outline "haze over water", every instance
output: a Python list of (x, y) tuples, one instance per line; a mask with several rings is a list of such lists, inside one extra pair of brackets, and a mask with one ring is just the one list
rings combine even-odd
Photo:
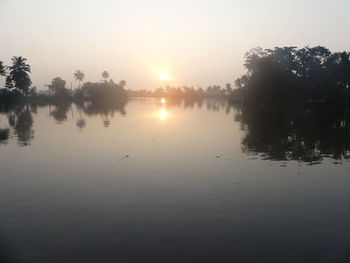
[(189, 1), (185, 0), (0, 0), (0, 263), (161, 263), (165, 262), (272, 263), (350, 263), (350, 67), (349, 0), (320, 1), (316, 0), (214, 0)]
[[(128, 89), (152, 89), (167, 85), (206, 86), (233, 83), (244, 71), (244, 54), (253, 47), (273, 48), (277, 46), (325, 46), (334, 51), (347, 50), (350, 44), (350, 37), (348, 33), (348, 12), (350, 5), (349, 0), (336, 0), (330, 1), (308, 0), (281, 1), (273, 0), (215, 0), (190, 1), (184, 0), (63, 0), (57, 1), (35, 0), (0, 0), (0, 34), (3, 40), (0, 46), (0, 58), (7, 66), (11, 61), (12, 56), (22, 56), (27, 58), (32, 67), (32, 82), (40, 90), (44, 90), (54, 77), (60, 77), (67, 81), (67, 87), (73, 81), (73, 88), (78, 86), (73, 77), (73, 72), (79, 68), (86, 73), (86, 81), (95, 81), (101, 79), (101, 72), (106, 69), (114, 80), (124, 79), (128, 81)], [(153, 68), (166, 71), (174, 77), (169, 81), (163, 83), (153, 72)], [(4, 81), (0, 77), (0, 87)]]
[[(245, 140), (249, 130), (240, 117), (241, 109), (221, 100), (205, 100), (201, 102), (173, 102), (157, 99), (132, 99), (126, 104), (111, 109), (70, 104), (65, 105), (37, 107), (27, 105), (2, 111), (0, 119), (1, 136), (0, 153), (1, 165), (0, 188), (0, 257), (10, 262), (232, 262), (271, 262), (343, 262), (350, 257), (348, 248), (350, 211), (349, 170), (348, 152), (340, 158), (333, 158), (328, 151), (313, 161), (283, 160), (246, 149)], [(8, 130), (8, 136), (3, 135)]]

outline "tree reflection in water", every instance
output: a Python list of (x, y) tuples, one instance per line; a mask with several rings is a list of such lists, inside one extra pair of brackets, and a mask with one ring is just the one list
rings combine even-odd
[(311, 103), (291, 108), (280, 106), (259, 106), (235, 104), (229, 103), (225, 100), (212, 99), (200, 100), (171, 100), (167, 99), (166, 107), (181, 107), (185, 109), (201, 108), (204, 104), (207, 110), (217, 112), (224, 110), (227, 115), (233, 112), (235, 121), (240, 123), (240, 126), (244, 133), (241, 144), (243, 152), (248, 155), (259, 155), (262, 159), (283, 161), (292, 160), (302, 161), (310, 164), (318, 164), (325, 158), (331, 158), (335, 160), (350, 159), (350, 110), (340, 107), (329, 107), (321, 104)]
[(61, 103), (55, 104), (53, 109), (50, 112), (50, 116), (52, 116), (57, 123), (61, 123), (67, 120), (67, 116), (69, 109), (70, 111), (71, 103), (63, 102)]
[(81, 118), (76, 121), (76, 125), (81, 131), (86, 125), (86, 120), (82, 118)]
[(309, 105), (300, 107), (293, 109), (263, 106), (250, 107), (246, 106), (242, 107), (237, 113), (236, 120), (241, 122), (245, 135), (242, 141), (242, 148), (244, 153), (251, 154), (260, 154), (264, 159), (279, 160), (297, 160), (307, 162), (311, 164), (319, 163), (324, 157), (330, 157), (336, 160), (350, 159), (350, 119), (349, 111), (341, 108), (324, 108), (319, 105)]
[[(241, 145), (243, 153), (250, 155), (259, 155), (262, 159), (275, 160), (294, 160), (306, 162), (310, 164), (317, 164), (327, 157), (336, 160), (350, 159), (350, 111), (340, 107), (325, 107), (320, 104), (299, 105), (295, 108), (289, 108), (285, 106), (259, 106), (235, 105), (223, 100), (212, 99), (200, 100), (196, 99), (178, 100), (167, 99), (165, 103), (156, 99), (156, 104), (165, 109), (176, 107), (191, 111), (197, 109), (233, 114), (235, 121), (240, 123), (243, 134)], [(126, 103), (102, 103), (84, 102), (73, 105), (69, 103), (63, 103), (55, 105), (50, 105), (50, 116), (58, 123), (62, 123), (68, 120), (68, 116), (70, 111), (78, 129), (82, 131), (87, 125), (88, 120), (83, 116), (100, 116), (104, 127), (108, 128), (115, 113), (126, 116)], [(37, 107), (48, 105), (24, 104), (0, 106), (0, 114), (6, 116), (7, 122), (0, 122), (0, 145), (6, 144), (10, 138), (15, 137), (20, 146), (29, 145), (34, 136), (33, 122), (34, 122), (33, 114), (37, 114)]]
[(7, 128), (1, 128), (0, 131), (0, 144), (6, 144), (9, 138), (9, 129)]
[[(37, 114), (37, 108), (42, 107), (49, 106), (50, 116), (58, 123), (63, 123), (68, 120), (68, 115), (70, 110), (74, 118), (74, 112), (72, 103), (62, 102), (63, 103), (51, 104), (45, 104), (41, 105), (35, 104), (4, 104), (0, 106), (0, 115), (5, 115), (8, 123), (0, 123), (0, 145), (6, 144), (11, 137), (16, 137), (19, 145), (24, 146), (30, 145), (30, 143), (34, 138), (34, 132), (33, 125), (34, 121), (33, 114)], [(91, 102), (80, 103), (75, 105), (80, 116), (76, 121), (76, 125), (81, 131), (86, 125), (86, 119), (82, 118), (83, 114), (88, 116), (99, 115), (103, 117), (103, 123), (104, 127), (108, 127), (110, 123), (109, 117), (113, 117), (115, 112), (118, 112), (124, 116), (126, 113), (125, 107), (126, 103), (119, 103), (99, 104)]]
[(84, 102), (76, 104), (77, 108), (78, 111), (80, 115), (80, 119), (76, 122), (77, 127), (80, 129), (84, 128), (86, 125), (86, 120), (82, 118), (82, 114), (84, 114), (88, 116), (102, 116), (103, 118), (103, 126), (107, 128), (108, 127), (110, 126), (110, 118), (114, 118), (113, 117), (116, 111), (117, 112), (124, 116), (126, 115), (126, 102), (112, 102), (108, 103), (90, 102)]
[(25, 146), (29, 145), (31, 140), (34, 138), (33, 122), (33, 116), (32, 114), (37, 112), (37, 105), (27, 104), (18, 104), (16, 105), (2, 105), (0, 109), (0, 113), (7, 115), (8, 123), (8, 127), (0, 129), (0, 143), (6, 143), (10, 137), (12, 133), (17, 139), (18, 144), (21, 146)]

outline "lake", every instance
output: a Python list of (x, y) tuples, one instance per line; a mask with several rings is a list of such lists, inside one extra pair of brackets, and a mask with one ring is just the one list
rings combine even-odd
[(0, 262), (52, 262), (270, 262), (350, 262), (350, 169), (348, 137), (331, 136), (325, 127), (311, 133), (303, 127), (292, 132), (282, 127), (296, 127), (295, 119), (284, 126), (274, 114), (265, 121), (260, 118), (251, 118), (238, 107), (221, 100), (187, 101), (170, 102), (164, 99), (141, 99), (132, 99), (126, 104), (109, 107), (105, 105), (73, 104), (37, 106), (31, 105), (3, 107), (0, 113)]

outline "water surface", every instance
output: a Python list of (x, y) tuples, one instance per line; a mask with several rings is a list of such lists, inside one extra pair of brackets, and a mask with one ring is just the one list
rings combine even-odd
[[(239, 108), (229, 105), (224, 101), (181, 102), (173, 103), (156, 99), (133, 99), (126, 104), (113, 107), (98, 105), (19, 106), (2, 109), (0, 117), (0, 256), (3, 262), (254, 262), (350, 262), (350, 210), (350, 170), (348, 140), (326, 145), (320, 138), (314, 145), (303, 139), (302, 151), (278, 147), (281, 143), (268, 143), (261, 140), (270, 136), (257, 136), (251, 120), (245, 121)], [(264, 129), (269, 131), (270, 123), (265, 123)]]

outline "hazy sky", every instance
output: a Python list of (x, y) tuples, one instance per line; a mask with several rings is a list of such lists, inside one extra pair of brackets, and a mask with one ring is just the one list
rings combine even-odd
[[(335, 50), (350, 50), (349, 18), (350, 0), (296, 0), (292, 1), (274, 0), (106, 0), (62, 0), (58, 1), (38, 0), (0, 0), (0, 60), (9, 63), (12, 56), (25, 56), (32, 67), (32, 83), (40, 89), (58, 75), (70, 83), (73, 79), (73, 73), (77, 68), (85, 72), (87, 81), (101, 80), (101, 71), (107, 70), (115, 81), (126, 79), (130, 89), (151, 89), (168, 84), (177, 85), (200, 85), (205, 86), (233, 82), (243, 71), (243, 54), (251, 48), (258, 46), (269, 48), (276, 46), (286, 46), (323, 45)], [(172, 76), (171, 80), (161, 82), (151, 69), (165, 70)]]

